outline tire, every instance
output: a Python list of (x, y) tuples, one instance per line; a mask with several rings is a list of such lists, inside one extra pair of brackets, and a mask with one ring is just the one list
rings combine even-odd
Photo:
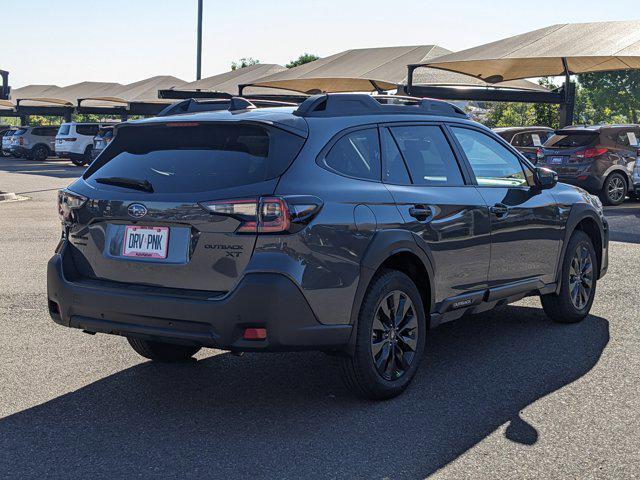
[[(541, 296), (541, 302), (546, 315), (552, 320), (559, 323), (575, 323), (584, 319), (589, 313), (595, 296), (597, 280), (598, 265), (596, 253), (590, 238), (582, 231), (576, 229), (571, 236), (564, 255), (561, 274), (561, 285), (559, 294), (554, 293)], [(575, 285), (586, 288), (590, 281), (590, 286), (585, 296), (581, 296), (581, 290), (578, 289), (578, 294), (572, 298), (572, 292)], [(578, 253), (588, 254), (588, 264), (580, 265), (575, 263)], [(573, 274), (576, 270), (581, 272), (582, 280), (578, 279), (572, 283), (572, 279), (577, 277)]]
[(37, 145), (31, 152), (29, 158), (30, 160), (43, 161), (47, 159), (49, 155), (49, 149), (46, 147), (42, 145)]
[(132, 348), (140, 355), (151, 360), (162, 362), (178, 362), (187, 360), (199, 351), (201, 347), (195, 346), (187, 346), (128, 337), (127, 339)]
[(87, 162), (85, 156), (83, 155), (72, 155), (70, 158), (71, 162), (75, 165), (81, 167), (81, 166), (85, 166)]
[[(355, 350), (353, 356), (340, 359), (343, 378), (347, 386), (358, 396), (372, 400), (390, 399), (402, 393), (407, 387), (415, 375), (424, 352), (426, 333), (426, 320), (422, 300), (417, 288), (411, 279), (403, 273), (395, 270), (384, 270), (374, 277), (363, 300), (358, 319)], [(405, 316), (388, 328), (389, 324), (384, 321), (384, 311), (393, 313), (395, 309), (387, 302), (390, 297), (397, 306), (403, 299), (406, 306), (409, 299), (411, 304), (405, 309)], [(396, 355), (385, 355), (386, 352), (401, 352), (403, 361)], [(384, 362), (385, 358), (393, 359), (394, 363)], [(378, 367), (374, 358), (378, 358)]]
[(627, 182), (624, 176), (621, 173), (615, 172), (609, 175), (605, 180), (600, 196), (603, 204), (612, 206), (619, 205), (624, 202), (628, 189)]

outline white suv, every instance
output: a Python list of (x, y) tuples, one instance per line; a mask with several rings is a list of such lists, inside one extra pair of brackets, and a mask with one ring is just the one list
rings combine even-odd
[(63, 123), (60, 127), (56, 136), (55, 149), (57, 156), (70, 159), (75, 165), (82, 166), (90, 163), (94, 138), (101, 128), (108, 125), (112, 125), (112, 123), (82, 123), (73, 122), (69, 123)]

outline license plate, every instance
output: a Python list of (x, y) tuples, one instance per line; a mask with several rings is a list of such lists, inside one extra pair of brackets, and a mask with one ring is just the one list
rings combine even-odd
[(124, 256), (131, 257), (163, 259), (167, 258), (169, 235), (169, 227), (133, 226), (125, 226), (123, 250), (122, 255)]
[(563, 158), (561, 157), (552, 157), (550, 163), (553, 164), (562, 164), (563, 162)]

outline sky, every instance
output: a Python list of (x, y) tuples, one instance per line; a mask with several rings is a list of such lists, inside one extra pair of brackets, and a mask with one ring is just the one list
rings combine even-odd
[[(264, 63), (284, 64), (306, 52), (325, 56), (352, 48), (434, 44), (453, 50), (460, 50), (557, 23), (639, 19), (637, 0), (592, 0), (552, 2), (544, 1), (463, 0), (434, 2), (425, 0), (382, 1), (328, 0), (236, 0), (230, 1), (204, 0), (202, 77), (229, 71), (232, 62), (243, 57), (253, 57)], [(130, 83), (156, 75), (172, 75), (187, 81), (195, 81), (197, 0), (64, 0), (0, 0), (0, 69), (10, 71), (10, 84), (15, 88), (30, 84), (52, 84), (64, 86), (86, 80), (124, 83)]]

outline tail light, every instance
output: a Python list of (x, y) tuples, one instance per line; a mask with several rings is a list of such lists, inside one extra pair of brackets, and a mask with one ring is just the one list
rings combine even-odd
[(241, 222), (236, 231), (238, 233), (280, 233), (285, 232), (292, 233), (301, 229), (317, 214), (323, 204), (317, 197), (301, 196), (292, 196), (290, 197), (266, 197), (242, 199), (218, 200), (199, 204), (212, 214), (228, 216), (235, 218)]
[(544, 159), (544, 154), (541, 148), (538, 148), (536, 151), (536, 157), (538, 161), (540, 161)]
[(606, 148), (587, 148), (586, 150), (580, 151), (576, 153), (576, 157), (581, 159), (592, 158), (605, 154), (609, 150)]
[(19, 137), (18, 140), (19, 145), (24, 145), (24, 139), (23, 137)]
[(65, 189), (58, 190), (57, 206), (60, 219), (64, 222), (69, 222), (72, 218), (73, 211), (81, 207), (86, 203), (87, 199), (86, 197), (71, 192)]

